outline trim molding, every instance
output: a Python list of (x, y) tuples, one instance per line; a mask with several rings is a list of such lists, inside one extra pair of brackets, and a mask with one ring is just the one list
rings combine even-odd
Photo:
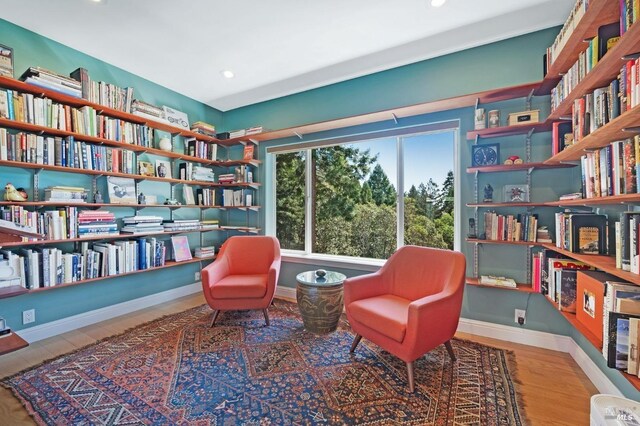
[(475, 335), (532, 346), (568, 353), (587, 376), (600, 393), (611, 394), (624, 397), (622, 393), (577, 343), (571, 337), (503, 325), (469, 319), (461, 318), (458, 327), (458, 331)]
[(296, 288), (286, 287), (279, 285), (276, 289), (275, 296), (276, 298), (280, 298), (285, 299), (292, 301), (296, 301)]
[(83, 327), (146, 308), (173, 300), (177, 298), (193, 294), (202, 291), (202, 287), (199, 282), (184, 286), (105, 307), (49, 322), (40, 325), (17, 331), (22, 338), (31, 343), (51, 337)]

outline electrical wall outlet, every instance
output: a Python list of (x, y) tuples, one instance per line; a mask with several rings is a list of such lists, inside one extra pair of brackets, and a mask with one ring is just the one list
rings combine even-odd
[(194, 276), (195, 282), (200, 281), (201, 277), (201, 275), (200, 271), (196, 271), (198, 272), (195, 272)]
[(524, 325), (526, 320), (526, 311), (521, 309), (515, 309), (515, 322), (521, 325)]
[(31, 309), (29, 310), (23, 311), (22, 315), (23, 317), (23, 325), (35, 322), (35, 309)]

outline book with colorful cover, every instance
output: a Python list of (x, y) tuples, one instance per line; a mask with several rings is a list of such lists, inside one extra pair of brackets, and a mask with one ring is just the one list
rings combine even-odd
[(172, 245), (174, 253), (174, 258), (176, 262), (184, 261), (192, 259), (192, 257), (187, 236), (171, 236)]

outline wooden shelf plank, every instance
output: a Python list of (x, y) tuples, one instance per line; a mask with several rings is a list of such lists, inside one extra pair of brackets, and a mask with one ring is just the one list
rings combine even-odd
[(467, 140), (472, 141), (476, 139), (476, 137), (483, 138), (487, 138), (502, 137), (521, 134), (525, 134), (532, 130), (535, 132), (543, 132), (551, 130), (553, 121), (548, 120), (544, 122), (530, 123), (518, 125), (497, 127), (495, 128), (490, 128), (479, 130), (475, 130), (467, 132)]
[(518, 291), (528, 293), (536, 293), (532, 288), (531, 284), (516, 283), (517, 287), (515, 288), (511, 287), (490, 285), (480, 283), (478, 278), (471, 277), (467, 277), (465, 282), (469, 285), (476, 286), (486, 288), (494, 288), (514, 291)]
[(470, 243), (483, 244), (488, 244), (511, 245), (534, 246), (540, 246), (544, 244), (542, 243), (535, 242), (515, 241), (491, 240), (485, 239), (480, 239), (466, 238), (466, 242)]
[(557, 247), (551, 243), (542, 243), (543, 247), (560, 253), (570, 258), (587, 263), (605, 272), (606, 272), (637, 285), (640, 285), (640, 275), (636, 274), (616, 268), (615, 263), (615, 259), (613, 256), (599, 255), (593, 255), (574, 253)]
[(469, 207), (489, 207), (487, 208), (496, 207), (554, 207), (545, 202), (543, 203), (519, 202), (505, 202), (503, 203), (467, 203), (466, 206)]
[(173, 261), (166, 261), (164, 266), (162, 266), (140, 270), (114, 275), (105, 276), (96, 278), (82, 280), (69, 283), (60, 284), (49, 287), (45, 287), (28, 290), (29, 293), (36, 293), (66, 287), (90, 283), (109, 279), (116, 278), (147, 272), (155, 271), (178, 266), (188, 264), (209, 260), (214, 260), (216, 257), (200, 258), (195, 258), (179, 262)]
[(111, 176), (115, 176), (147, 181), (157, 181), (169, 183), (178, 183), (188, 185), (212, 187), (225, 187), (229, 188), (238, 187), (260, 187), (261, 183), (234, 183), (226, 184), (212, 182), (189, 180), (174, 179), (151, 176), (145, 176), (141, 175), (116, 172), (112, 172), (96, 170), (91, 170), (57, 166), (38, 164), (24, 162), (0, 160), (0, 166), (34, 169), (39, 169), (69, 173), (88, 174), (92, 175)]
[(161, 208), (178, 209), (182, 208), (199, 209), (236, 209), (240, 210), (253, 209), (258, 210), (262, 208), (262, 206), (221, 206), (217, 205), (213, 206), (188, 204), (182, 205), (148, 204), (126, 204), (104, 203), (80, 203), (58, 202), (33, 202), (35, 201), (20, 202), (0, 201), (0, 206), (21, 206), (41, 208), (54, 207), (73, 207), (98, 208), (102, 207), (117, 208), (133, 208), (137, 209), (148, 208)]
[(574, 30), (567, 40), (562, 50), (557, 54), (556, 59), (550, 66), (540, 86), (536, 91), (535, 95), (545, 95), (549, 94), (552, 88), (556, 86), (562, 75), (568, 71), (578, 59), (581, 52), (583, 52), (588, 46), (585, 40), (596, 36), (600, 26), (619, 21), (620, 15), (619, 7), (617, 3), (610, 0), (589, 0), (589, 6), (581, 20), (577, 24)]
[(0, 355), (1, 355), (21, 349), (28, 346), (28, 342), (27, 342), (14, 332), (12, 332), (8, 335), (0, 337)]
[(227, 146), (236, 145), (239, 143), (234, 140), (219, 140), (215, 138), (170, 125), (170, 124), (153, 120), (107, 107), (102, 105), (90, 102), (84, 99), (71, 96), (30, 84), (8, 77), (0, 76), (0, 86), (24, 93), (31, 93), (40, 96), (44, 96), (58, 102), (78, 108), (85, 106), (90, 106), (99, 113), (108, 116), (125, 120), (131, 122), (141, 124), (176, 135), (180, 135), (186, 137), (192, 137), (202, 141), (215, 143)]
[(579, 206), (602, 205), (627, 204), (640, 203), (640, 194), (628, 194), (603, 197), (585, 198), (570, 200), (562, 200), (547, 202), (546, 204), (550, 206), (560, 207), (565, 206)]
[(8, 287), (0, 288), (0, 299), (12, 297), (20, 295), (28, 292), (28, 290), (19, 285), (17, 286), (12, 286)]
[(497, 165), (489, 166), (469, 167), (467, 169), (467, 173), (473, 173), (477, 172), (484, 173), (507, 172), (517, 170), (538, 169), (561, 168), (575, 167), (577, 164), (554, 163), (533, 162), (527, 163), (508, 165)]
[(581, 156), (585, 154), (586, 151), (607, 146), (613, 141), (632, 137), (635, 133), (626, 132), (622, 129), (640, 126), (640, 105), (638, 105), (631, 110), (627, 111), (605, 125), (586, 136), (581, 140), (576, 143), (569, 146), (562, 151), (555, 155), (545, 161), (546, 164), (557, 164), (562, 161), (573, 161), (580, 160)]
[(619, 73), (621, 68), (626, 61), (622, 59), (624, 56), (636, 53), (640, 50), (640, 25), (630, 26), (630, 28), (596, 65), (576, 86), (549, 116), (548, 119), (556, 119), (571, 114), (571, 110), (574, 100), (581, 97), (597, 88), (608, 85)]

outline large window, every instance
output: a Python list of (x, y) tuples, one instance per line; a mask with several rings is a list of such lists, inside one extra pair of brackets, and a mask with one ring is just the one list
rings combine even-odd
[(455, 134), (452, 130), (353, 141), (337, 144), (307, 144), (292, 151), (285, 151), (282, 147), (275, 151), (275, 233), (284, 249), (310, 253), (380, 259), (386, 259), (400, 246), (407, 244), (453, 249), (453, 219), (454, 193), (453, 178)]

